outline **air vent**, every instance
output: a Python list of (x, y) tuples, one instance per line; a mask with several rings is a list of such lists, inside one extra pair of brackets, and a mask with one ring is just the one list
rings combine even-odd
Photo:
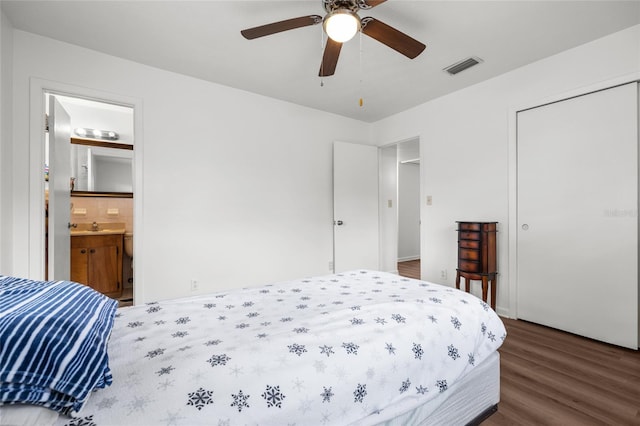
[(447, 67), (443, 70), (452, 76), (457, 74), (482, 62), (483, 62), (481, 58), (475, 57), (472, 57), (465, 59)]

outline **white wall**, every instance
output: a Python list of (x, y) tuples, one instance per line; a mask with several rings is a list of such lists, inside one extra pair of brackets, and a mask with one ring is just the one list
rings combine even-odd
[(13, 39), (13, 28), (4, 14), (0, 10), (0, 200), (3, 200), (0, 204), (0, 274), (7, 271), (13, 260), (12, 243), (13, 239), (12, 232), (12, 218), (11, 203), (5, 202), (11, 195), (13, 178), (12, 153), (12, 146), (9, 142), (12, 138), (12, 93)]
[[(140, 143), (144, 145), (143, 181), (144, 209), (140, 212), (144, 233), (136, 236), (145, 260), (136, 263), (144, 280), (144, 293), (138, 302), (189, 294), (189, 278), (200, 280), (202, 292), (325, 272), (332, 255), (331, 144), (333, 140), (361, 142), (369, 138), (379, 145), (420, 136), (422, 164), (422, 277), (437, 282), (441, 268), (449, 272), (448, 284), (452, 285), (456, 264), (455, 220), (493, 220), (500, 221), (498, 311), (509, 313), (508, 222), (509, 166), (509, 112), (514, 106), (566, 92), (640, 70), (640, 26), (630, 28), (417, 107), (370, 125), (160, 70), (19, 31), (13, 32), (2, 16), (2, 104), (1, 199), (1, 272), (29, 276), (30, 210), (34, 203), (29, 197), (29, 80), (33, 77), (140, 99), (144, 136)], [(13, 72), (13, 85), (7, 90), (7, 68)], [(425, 194), (433, 196), (433, 206), (424, 206)], [(11, 94), (13, 89), (13, 109), (6, 111)]]
[(420, 165), (411, 163), (400, 164), (398, 166), (398, 260), (400, 261), (420, 259)]
[(14, 31), (14, 174), (13, 197), (6, 201), (13, 204), (15, 237), (12, 248), (15, 255), (9, 272), (19, 275), (29, 275), (29, 220), (26, 213), (35, 203), (28, 198), (29, 162), (29, 90), (32, 77), (139, 99), (145, 135), (136, 141), (136, 153), (142, 147), (143, 156), (141, 191), (145, 200), (142, 211), (136, 212), (143, 227), (135, 225), (136, 289), (143, 288), (137, 302), (190, 295), (190, 278), (200, 281), (200, 293), (328, 272), (328, 261), (332, 259), (332, 144), (334, 140), (358, 142), (367, 140), (369, 126), (364, 123), (153, 68), (20, 31)]
[[(500, 313), (510, 314), (509, 293), (511, 284), (508, 257), (509, 183), (509, 115), (512, 108), (523, 103), (543, 99), (640, 70), (640, 26), (636, 26), (534, 63), (471, 87), (427, 103), (373, 124), (372, 134), (376, 143), (381, 145), (419, 135), (421, 143), (422, 191), (422, 278), (439, 282), (439, 270), (448, 269), (448, 285), (454, 284), (456, 263), (455, 220), (490, 220), (499, 222), (498, 245), (498, 287), (497, 308)], [(433, 206), (426, 206), (424, 202), (426, 194), (433, 195)]]
[(381, 149), (379, 159), (380, 170), (379, 177), (379, 214), (380, 236), (380, 254), (379, 259), (380, 269), (386, 272), (397, 273), (398, 247), (398, 152), (397, 145), (392, 145)]

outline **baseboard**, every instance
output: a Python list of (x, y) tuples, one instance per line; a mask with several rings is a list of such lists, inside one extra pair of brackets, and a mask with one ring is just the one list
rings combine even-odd
[[(512, 318), (509, 310), (501, 307), (496, 307), (496, 313), (500, 316), (508, 318)], [(515, 319), (514, 317), (513, 319)]]
[(420, 255), (416, 255), (418, 256), (409, 256), (400, 258), (399, 257), (397, 261), (400, 262), (409, 261), (418, 260), (420, 259)]

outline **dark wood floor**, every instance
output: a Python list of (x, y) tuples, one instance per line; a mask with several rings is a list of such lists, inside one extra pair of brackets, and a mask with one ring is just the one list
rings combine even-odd
[(420, 279), (421, 276), (420, 271), (420, 259), (415, 260), (407, 261), (397, 263), (398, 271), (399, 275), (405, 277), (411, 278)]
[[(484, 422), (482, 426), (543, 425), (583, 426), (592, 425), (630, 425), (640, 426), (640, 352), (618, 347), (524, 321), (502, 318), (507, 330), (507, 337), (501, 349), (501, 399), (498, 412)], [(399, 275), (419, 279), (420, 271), (419, 261), (398, 263)]]
[(482, 424), (484, 425), (640, 425), (640, 352), (614, 346), (528, 322), (503, 318), (508, 335), (501, 349), (501, 399), (498, 412)]

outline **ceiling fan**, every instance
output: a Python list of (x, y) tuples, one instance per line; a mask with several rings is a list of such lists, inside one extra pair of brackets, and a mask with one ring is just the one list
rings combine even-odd
[(359, 18), (357, 12), (361, 10), (367, 10), (387, 1), (385, 0), (321, 0), (323, 6), (327, 13), (324, 18), (318, 15), (310, 15), (290, 19), (242, 30), (241, 34), (249, 40), (289, 30), (323, 23), (324, 30), (328, 36), (324, 51), (319, 73), (319, 77), (332, 76), (335, 71), (342, 44), (350, 39), (359, 31), (393, 49), (411, 59), (415, 58), (425, 49), (425, 45), (400, 31), (372, 17)]

